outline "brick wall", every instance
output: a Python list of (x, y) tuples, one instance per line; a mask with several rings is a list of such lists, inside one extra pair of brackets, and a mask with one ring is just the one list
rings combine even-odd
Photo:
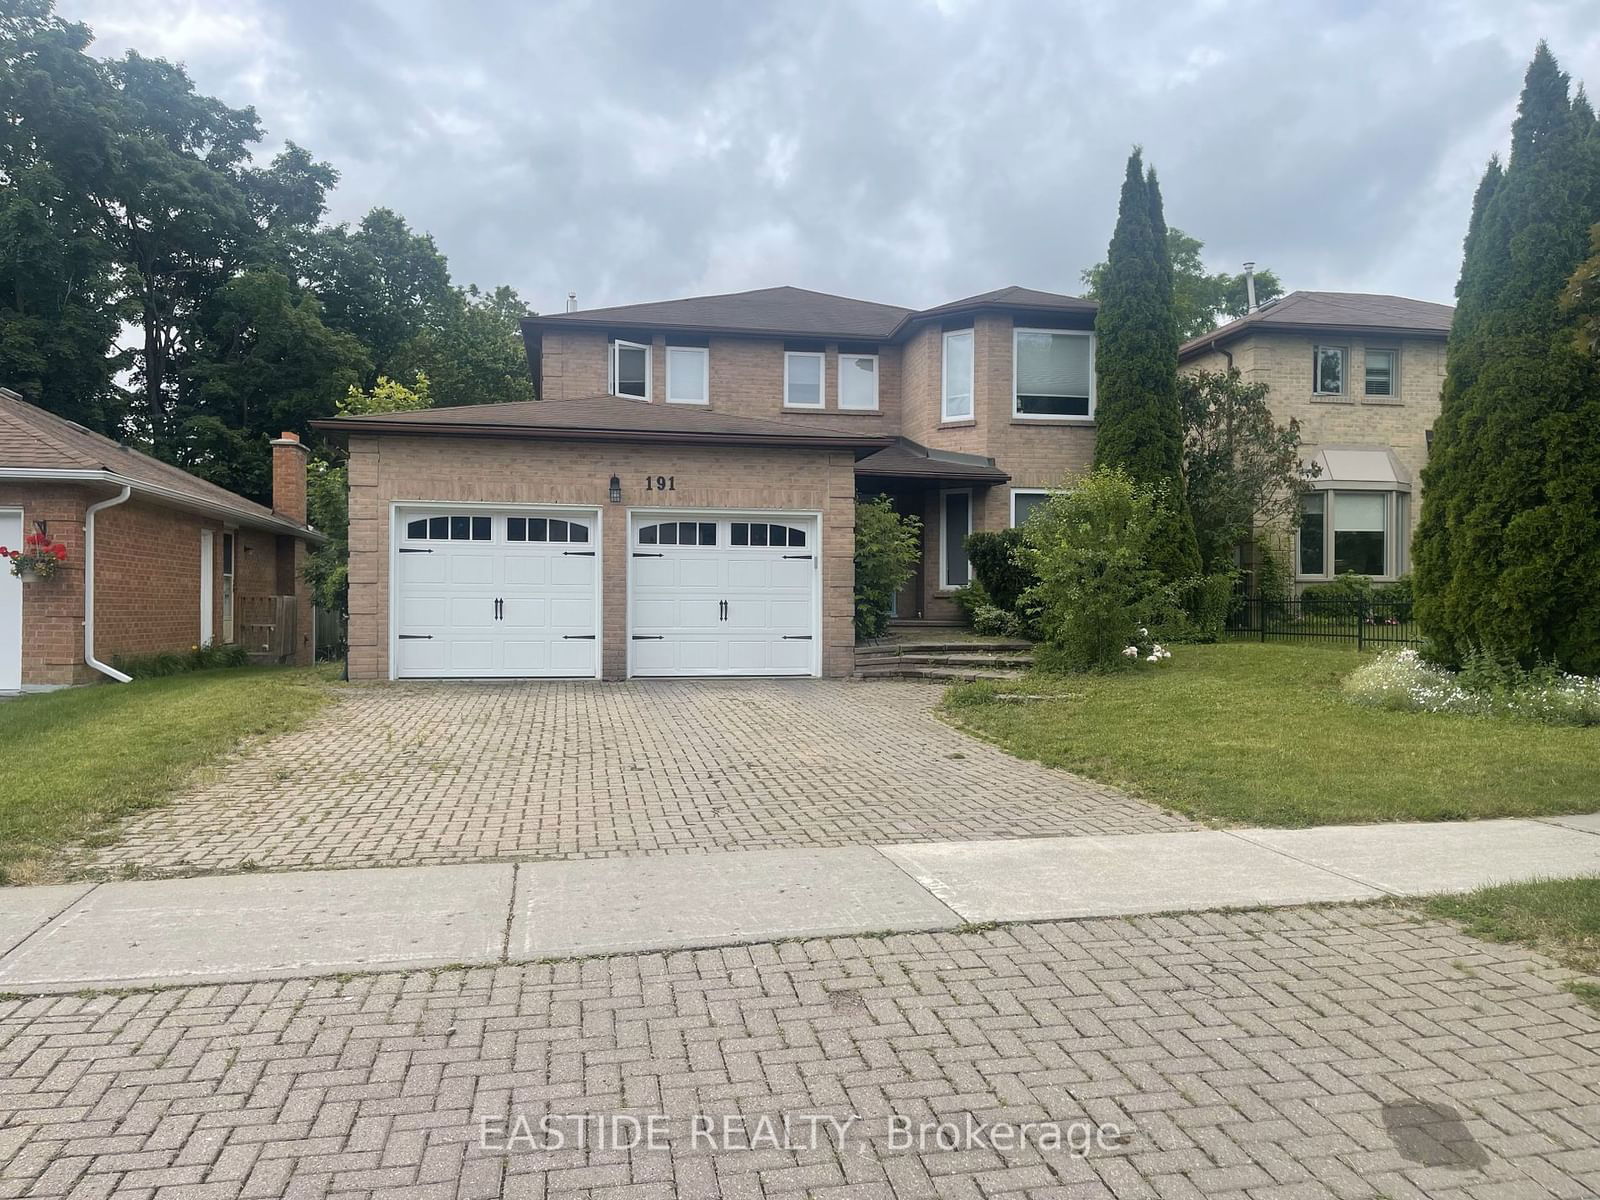
[[(597, 505), (602, 513), (602, 673), (609, 679), (626, 674), (627, 510), (649, 506), (640, 481), (645, 475), (671, 474), (677, 485), (666, 508), (822, 512), (822, 671), (831, 676), (848, 674), (853, 666), (854, 459), (851, 451), (536, 441), (353, 435), (350, 446), (350, 671), (353, 679), (386, 679), (389, 674), (389, 573), (391, 504), (398, 501)], [(611, 506), (606, 495), (613, 473), (622, 481), (625, 502)]]
[(22, 587), (22, 681), (24, 685), (60, 685), (83, 681), (94, 672), (82, 664), (83, 626), (83, 514), (86, 493), (82, 487), (31, 483), (0, 483), (0, 507), (22, 509), (24, 535), (33, 531), (35, 521), (46, 521), (49, 535), (67, 547), (68, 559), (51, 579)]

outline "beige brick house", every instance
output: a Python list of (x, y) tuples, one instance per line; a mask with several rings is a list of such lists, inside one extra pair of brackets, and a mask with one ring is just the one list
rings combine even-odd
[(1269, 403), (1279, 422), (1298, 421), (1305, 458), (1321, 468), (1304, 503), (1300, 531), (1266, 531), (1288, 561), (1297, 586), (1326, 581), (1348, 571), (1387, 581), (1410, 571), (1409, 542), (1422, 499), (1421, 474), (1439, 407), (1452, 307), (1395, 296), (1298, 291), (1182, 346), (1180, 370), (1238, 368), (1245, 380), (1269, 385)]
[(334, 419), (316, 426), (347, 441), (350, 454), (350, 670), (353, 678), (543, 676), (844, 675), (853, 665), (853, 533), (856, 496), (885, 494), (924, 521), (924, 552), (916, 578), (896, 600), (905, 621), (954, 619), (953, 591), (968, 581), (965, 535), (1018, 522), (1049, 488), (1090, 465), (1094, 443), (1094, 303), (1014, 286), (921, 311), (783, 287), (529, 318), (523, 329), (540, 401)]
[(313, 658), (311, 596), (301, 576), (308, 544), (324, 540), (306, 526), (306, 450), (290, 433), (273, 441), (273, 509), (258, 504), (28, 404), (17, 394), (0, 387), (0, 546), (19, 548), (25, 535), (40, 529), (66, 549), (66, 561), (51, 578), (27, 583), (0, 568), (0, 693), (126, 677), (113, 666), (117, 658), (186, 650), (207, 643), (237, 644), (264, 659), (309, 664)]

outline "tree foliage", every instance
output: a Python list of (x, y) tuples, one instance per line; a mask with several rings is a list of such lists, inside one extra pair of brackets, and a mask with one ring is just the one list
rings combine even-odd
[(858, 639), (880, 637), (887, 629), (895, 594), (915, 575), (915, 567), (921, 555), (921, 521), (918, 517), (897, 513), (887, 495), (860, 501), (856, 504), (854, 576), (855, 628)]
[(1459, 664), (1475, 649), (1529, 664), (1541, 658), (1584, 672), (1600, 671), (1600, 377), (1600, 360), (1578, 343), (1582, 306), (1563, 308), (1560, 298), (1589, 252), (1590, 229), (1600, 217), (1600, 127), (1581, 92), (1573, 99), (1568, 79), (1542, 42), (1528, 70), (1506, 164), (1491, 162), (1474, 200), (1447, 358), (1447, 372), (1430, 461), (1423, 474), (1425, 499), (1413, 547), (1418, 619), (1442, 659)]
[(1590, 242), (1593, 253), (1577, 268), (1569, 279), (1561, 297), (1563, 310), (1576, 321), (1576, 342), (1580, 349), (1592, 355), (1600, 355), (1600, 222), (1591, 227)]
[[(1207, 272), (1202, 256), (1204, 243), (1176, 227), (1168, 227), (1166, 239), (1168, 256), (1172, 266), (1174, 282), (1174, 318), (1180, 343), (1200, 336), (1225, 321), (1246, 315), (1248, 308), (1248, 290), (1244, 273)], [(1257, 305), (1265, 304), (1283, 295), (1284, 290), (1275, 272), (1262, 267), (1254, 272)], [(1101, 262), (1082, 272), (1085, 299), (1100, 300), (1107, 263)]]
[(1096, 320), (1096, 466), (1118, 468), (1162, 498), (1162, 513), (1151, 536), (1150, 558), (1170, 583), (1199, 575), (1201, 560), (1182, 485), (1183, 435), (1177, 395), (1177, 333), (1173, 310), (1173, 276), (1159, 186), (1153, 168), (1146, 172), (1137, 148), (1128, 161), (1116, 225), (1100, 285), (1100, 307)]
[(353, 227), (325, 224), (326, 201), (338, 178), (334, 168), (292, 142), (258, 166), (263, 131), (253, 109), (232, 107), (197, 91), (182, 67), (133, 52), (113, 61), (90, 57), (91, 30), (56, 16), (51, 0), (9, 0), (0, 11), (0, 292), (0, 380), (48, 409), (141, 447), (256, 500), (268, 500), (267, 438), (286, 429), (309, 436), (309, 420), (330, 415), (352, 384), (369, 389), (380, 376), (430, 375), (437, 403), (485, 403), (533, 397), (517, 321), (528, 310), (509, 287), (481, 293), (455, 284), (438, 246), (389, 208), (377, 207)]
[(1245, 382), (1236, 367), (1223, 372), (1200, 371), (1178, 377), (1178, 396), (1184, 431), (1184, 484), (1204, 571), (1211, 574), (1232, 569), (1234, 549), (1259, 527), (1296, 524), (1302, 497), (1319, 468), (1301, 464), (1298, 422), (1278, 425), (1268, 404), (1269, 385)]

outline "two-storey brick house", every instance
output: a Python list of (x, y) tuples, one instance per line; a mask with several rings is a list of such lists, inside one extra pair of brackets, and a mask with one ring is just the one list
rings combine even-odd
[(783, 287), (529, 318), (523, 327), (539, 401), (340, 419), (317, 424), (348, 441), (350, 456), (350, 667), (353, 678), (847, 674), (853, 662), (853, 533), (856, 496), (884, 494), (924, 519), (924, 554), (916, 580), (897, 600), (905, 619), (954, 618), (951, 593), (969, 580), (965, 535), (1018, 522), (1049, 489), (1092, 463), (1095, 305), (1082, 299), (1012, 287), (920, 311)]
[(1421, 474), (1439, 407), (1452, 307), (1395, 296), (1299, 291), (1185, 344), (1180, 351), (1180, 371), (1238, 369), (1245, 380), (1269, 385), (1268, 403), (1279, 422), (1298, 421), (1304, 459), (1320, 469), (1305, 500), (1299, 531), (1263, 530), (1288, 563), (1296, 586), (1328, 581), (1347, 571), (1389, 581), (1408, 572), (1410, 539), (1421, 504)]

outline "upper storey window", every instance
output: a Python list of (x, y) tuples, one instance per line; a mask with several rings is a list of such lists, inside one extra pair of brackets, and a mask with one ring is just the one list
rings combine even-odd
[(666, 350), (666, 398), (669, 404), (709, 404), (708, 376), (709, 352), (706, 348), (689, 348), (668, 346)]
[(650, 401), (651, 359), (651, 346), (618, 340), (611, 343), (609, 358), (609, 387), (612, 395)]
[(843, 353), (838, 354), (838, 406), (841, 410), (864, 411), (876, 411), (879, 407), (878, 378), (878, 357), (874, 355)]
[(1398, 356), (1397, 351), (1388, 349), (1367, 349), (1365, 353), (1365, 394), (1369, 396), (1390, 397), (1397, 395), (1396, 363)]
[(1339, 396), (1345, 394), (1345, 350), (1341, 347), (1316, 346), (1314, 350), (1313, 372), (1314, 392), (1319, 395)]
[(1071, 420), (1093, 419), (1095, 404), (1094, 337), (1088, 331), (1066, 331), (1018, 328), (1014, 332), (1014, 417)]
[(943, 342), (941, 421), (970, 420), (973, 416), (974, 364), (974, 335), (972, 329), (945, 332)]
[(820, 409), (824, 406), (824, 354), (817, 352), (785, 352), (785, 379), (784, 406), (791, 408)]

